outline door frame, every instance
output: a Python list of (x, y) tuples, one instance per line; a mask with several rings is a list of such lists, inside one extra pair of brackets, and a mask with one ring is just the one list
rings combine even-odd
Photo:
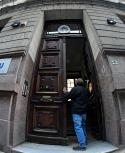
[[(104, 113), (102, 104), (101, 95), (99, 84), (97, 73), (95, 65), (94, 60), (91, 49), (90, 44), (89, 45), (89, 54), (91, 57), (92, 62), (91, 60), (91, 62), (94, 66), (93, 73), (94, 73), (96, 77), (95, 78), (97, 85), (98, 90), (97, 88), (98, 92), (99, 90), (99, 97), (101, 105), (101, 108), (100, 108), (102, 112), (101, 117), (102, 121), (101, 125), (102, 123), (102, 139), (105, 139), (105, 133), (104, 118)], [(65, 47), (66, 47), (65, 40), (66, 37), (71, 37), (75, 38), (79, 37), (81, 38), (85, 38), (88, 43), (89, 43), (89, 42), (85, 35), (78, 34), (76, 35), (60, 35), (52, 37), (52, 36), (46, 38), (48, 38), (62, 38), (64, 42), (63, 41), (64, 45), (64, 48), (66, 49)], [(43, 41), (41, 41), (39, 49), (37, 53), (36, 59), (34, 65), (34, 72), (32, 73), (36, 75), (37, 68), (36, 70), (35, 67), (36, 69), (38, 62), (39, 64), (39, 60), (37, 60), (39, 56), (41, 48), (43, 44)], [(32, 75), (32, 81), (30, 91), (29, 101), (31, 100), (31, 96), (34, 89), (33, 90), (34, 75)], [(27, 125), (26, 140), (27, 138), (28, 129), (29, 117), (30, 117), (29, 113), (29, 109), (30, 101), (28, 105), (27, 118)], [(64, 62), (66, 60), (65, 56), (63, 55)], [(43, 36), (42, 39), (43, 40), (44, 38), (45, 40), (46, 36)], [(66, 72), (66, 65), (64, 65), (65, 69)], [(66, 78), (66, 74), (64, 74), (65, 79)], [(65, 53), (63, 54), (66, 54), (66, 50), (65, 49)], [(65, 83), (66, 85), (66, 80)]]

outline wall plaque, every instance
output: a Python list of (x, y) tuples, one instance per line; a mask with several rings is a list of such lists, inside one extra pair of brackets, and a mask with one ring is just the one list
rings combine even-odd
[(0, 59), (0, 74), (7, 73), (9, 66), (11, 62), (12, 58), (3, 58), (5, 59)]

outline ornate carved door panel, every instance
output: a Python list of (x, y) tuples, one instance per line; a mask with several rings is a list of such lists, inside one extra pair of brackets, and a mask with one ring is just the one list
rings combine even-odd
[(35, 89), (32, 96), (30, 104), (29, 119), (30, 117), (28, 128), (28, 140), (33, 141), (44, 143), (57, 144), (65, 144), (67, 143), (66, 132), (66, 104), (62, 102), (63, 93), (64, 92), (62, 92), (65, 80), (65, 64), (63, 60), (64, 60), (65, 53), (64, 44), (63, 40), (58, 38), (51, 38), (47, 39), (47, 37), (44, 41), (43, 47), (41, 52), (40, 53), (40, 58), (38, 66), (37, 75), (37, 76), (34, 82), (34, 87)]

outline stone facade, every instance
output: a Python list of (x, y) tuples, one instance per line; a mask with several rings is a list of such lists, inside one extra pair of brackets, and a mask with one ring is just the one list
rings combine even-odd
[[(124, 135), (125, 127), (125, 113), (124, 109), (125, 105), (125, 98), (124, 94), (125, 90), (125, 70), (124, 66), (125, 50), (125, 24), (120, 20), (116, 14), (120, 13), (125, 15), (125, 11), (118, 10), (118, 8), (113, 5), (113, 9), (108, 6), (109, 8), (97, 4), (92, 6), (90, 3), (80, 4), (79, 3), (75, 4), (70, 2), (66, 4), (46, 4), (44, 5), (39, 2), (30, 2), (5, 9), (1, 13), (0, 20), (7, 18), (11, 18), (2, 30), (0, 34), (0, 58), (12, 57), (12, 61), (6, 74), (1, 74), (0, 77), (0, 149), (6, 151), (4, 152), (9, 152), (13, 146), (15, 146), (25, 141), (26, 129), (26, 120), (28, 101), (29, 91), (31, 83), (31, 80), (34, 68), (34, 64), (41, 39), (42, 38), (43, 28), (45, 21), (55, 19), (79, 19), (83, 20), (88, 39), (90, 44), (96, 67), (100, 85), (101, 93), (102, 95), (105, 120), (106, 140), (110, 142), (115, 145), (125, 144), (125, 133)], [(24, 21), (28, 22), (25, 27), (12, 28), (11, 24), (17, 20)], [(22, 96), (22, 93), (25, 80), (28, 81), (28, 91), (26, 97)], [(116, 25), (108, 25), (106, 19), (110, 17), (114, 18), (117, 22)], [(117, 62), (114, 65), (113, 62)]]

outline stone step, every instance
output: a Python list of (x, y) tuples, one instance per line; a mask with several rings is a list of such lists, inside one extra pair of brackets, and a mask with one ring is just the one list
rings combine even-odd
[[(52, 145), (37, 144), (33, 143), (26, 142), (22, 144), (17, 146), (14, 149), (13, 147), (12, 153), (76, 153), (76, 151), (72, 150), (72, 146), (73, 148), (74, 144), (72, 144), (68, 146)], [(107, 142), (101, 141), (100, 141), (94, 140), (96, 141), (89, 142), (86, 152), (85, 150), (84, 153), (109, 153), (113, 151), (118, 149), (118, 148), (114, 146)], [(83, 151), (79, 151), (79, 153), (83, 153)]]
[(125, 149), (119, 149), (117, 150), (110, 152), (112, 153), (125, 153)]

